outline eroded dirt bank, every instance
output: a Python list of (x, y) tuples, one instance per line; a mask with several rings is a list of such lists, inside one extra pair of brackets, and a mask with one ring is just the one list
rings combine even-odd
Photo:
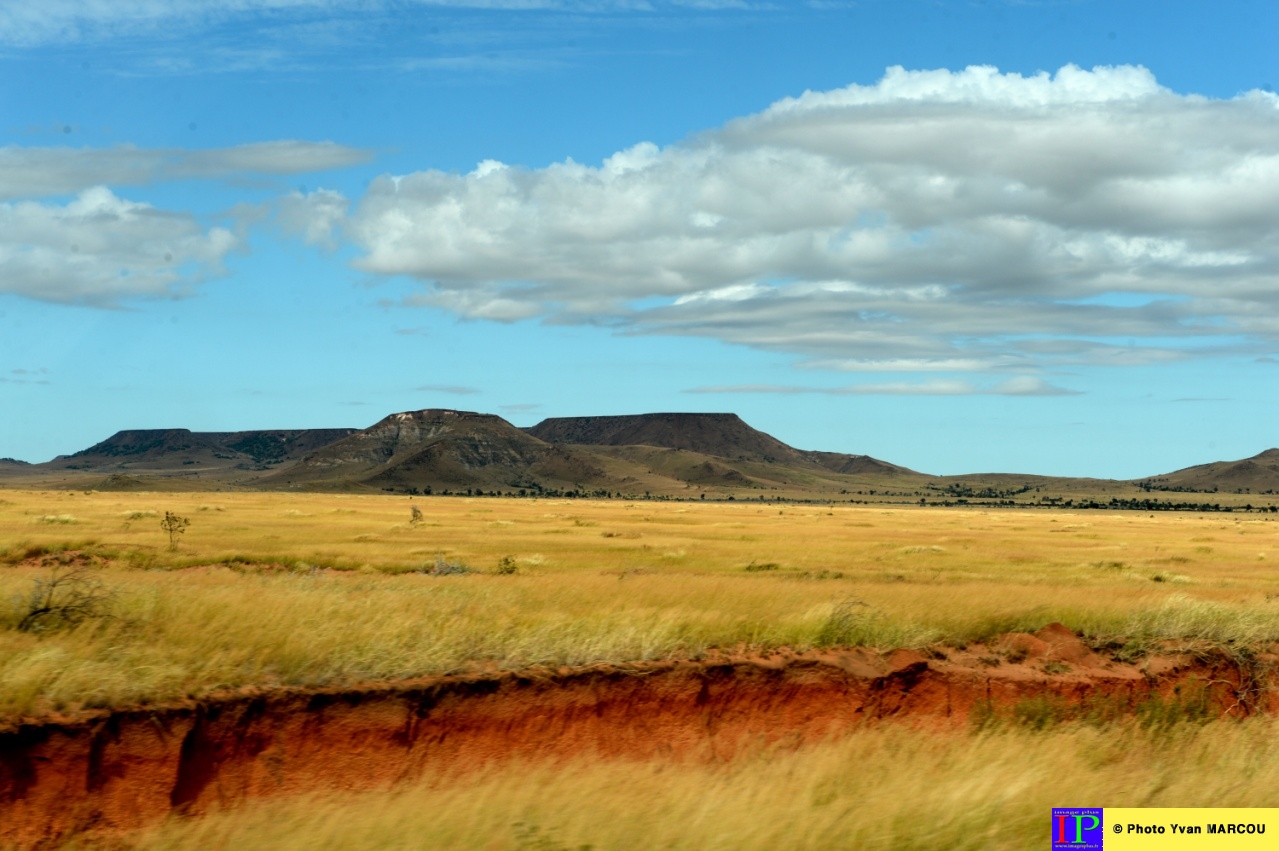
[(582, 754), (641, 759), (726, 759), (761, 744), (810, 742), (877, 719), (903, 719), (926, 726), (963, 725), (975, 713), (1007, 712), (1031, 705), (1057, 712), (1129, 713), (1154, 701), (1195, 704), (1208, 713), (1237, 715), (1274, 709), (1265, 660), (1222, 653), (1167, 654), (1126, 665), (1094, 655), (1064, 627), (1052, 624), (1036, 634), (1008, 635), (989, 646), (881, 654), (861, 649), (820, 655), (778, 654), (764, 658), (669, 662), (559, 671), (547, 670), (454, 677), (340, 690), (286, 690), (230, 695), (184, 705), (120, 710), (77, 720), (23, 722), (0, 726), (0, 846), (50, 847), (73, 833), (111, 833), (145, 825), (175, 812), (194, 814), (253, 798), (323, 790), (384, 789), (429, 767), (462, 770), (511, 758), (560, 758)]

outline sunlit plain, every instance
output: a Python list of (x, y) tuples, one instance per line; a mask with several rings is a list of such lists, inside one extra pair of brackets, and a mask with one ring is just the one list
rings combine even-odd
[[(0, 498), (0, 618), (11, 628), (35, 579), (75, 566), (77, 554), (89, 554), (95, 576), (115, 594), (112, 617), (41, 635), (0, 629), (0, 713), (12, 716), (171, 700), (247, 685), (333, 685), (497, 667), (556, 666), (700, 656), (713, 648), (738, 652), (848, 644), (887, 648), (968, 642), (1060, 621), (1091, 640), (1132, 646), (1163, 639), (1254, 644), (1279, 640), (1279, 577), (1275, 577), (1279, 523), (1267, 516), (1040, 510), (891, 509), (847, 506), (317, 495), (34, 492), (6, 491)], [(868, 604), (856, 624), (831, 632), (831, 614), (849, 599)], [(173, 552), (159, 523), (166, 510), (191, 520)], [(437, 563), (468, 566), (470, 575), (431, 575)]]

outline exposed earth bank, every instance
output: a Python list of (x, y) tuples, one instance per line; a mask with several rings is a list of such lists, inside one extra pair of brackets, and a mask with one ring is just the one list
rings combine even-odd
[(329, 790), (380, 790), (414, 777), (426, 768), (462, 771), (502, 760), (598, 755), (606, 758), (723, 760), (760, 747), (819, 740), (867, 723), (891, 718), (928, 727), (950, 727), (1003, 718), (1032, 724), (1073, 717), (1109, 717), (1153, 711), (1210, 717), (1274, 711), (1279, 705), (1269, 687), (1272, 658), (1220, 650), (1154, 654), (1129, 664), (1098, 656), (1062, 625), (1052, 624), (1034, 634), (1009, 634), (988, 645), (883, 653), (861, 648), (821, 654), (778, 653), (764, 657), (730, 657), (571, 669), (536, 669), (331, 689), (279, 689), (229, 694), (179, 705), (130, 708), (67, 719), (23, 719), (0, 723), (0, 846), (52, 847), (73, 834), (111, 834), (151, 824), (175, 812), (193, 815), (260, 797)]

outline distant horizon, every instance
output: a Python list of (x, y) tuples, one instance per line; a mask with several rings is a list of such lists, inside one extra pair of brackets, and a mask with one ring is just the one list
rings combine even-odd
[(740, 415), (730, 411), (659, 411), (622, 414), (588, 414), (545, 417), (523, 426), (498, 413), (449, 407), (430, 407), (391, 412), (364, 426), (340, 425), (295, 427), (283, 426), (243, 429), (193, 429), (182, 426), (134, 427), (117, 429), (104, 437), (69, 452), (63, 452), (42, 461), (36, 461), (0, 454), (0, 460), (17, 461), (35, 466), (66, 458), (97, 445), (125, 432), (148, 432), (183, 431), (195, 434), (227, 434), (276, 431), (365, 430), (393, 416), (431, 410), (498, 417), (516, 428), (526, 430), (550, 419), (622, 418), (673, 415), (698, 416), (735, 416), (748, 426), (801, 451), (828, 452), (869, 457), (913, 470), (923, 475), (942, 477), (974, 475), (1021, 475), (1066, 478), (1082, 478), (1125, 482), (1143, 480), (1211, 463), (1247, 460), (1279, 447), (1266, 447), (1238, 458), (1215, 458), (1193, 462), (1155, 472), (1125, 478), (1076, 474), (1049, 474), (1027, 469), (994, 469), (942, 472), (920, 469), (892, 458), (885, 458), (868, 454), (827, 449), (819, 446), (802, 446), (793, 443), (782, 436), (757, 428)]
[(1010, 470), (1128, 480), (1279, 445), (1279, 408), (1279, 62), (1268, 35), (1279, 29), (1279, 3), (865, 0), (855, 3), (542, 2), (246, 0), (231, 7), (166, 0), (122, 0), (109, 4), (40, 4), (0, 13), (0, 335), (0, 457), (50, 458), (136, 423), (179, 422), (196, 431), (259, 430), (285, 421), (303, 427), (461, 402), (521, 423), (585, 411), (680, 410), (709, 401), (790, 444), (879, 458), (922, 470)]

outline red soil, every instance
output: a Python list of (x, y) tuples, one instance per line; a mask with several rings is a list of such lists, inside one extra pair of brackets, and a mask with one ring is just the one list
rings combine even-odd
[(452, 677), (342, 689), (283, 689), (223, 696), (181, 705), (118, 710), (76, 719), (26, 721), (0, 725), (0, 845), (51, 847), (72, 834), (110, 834), (153, 823), (174, 812), (193, 814), (259, 797), (318, 791), (386, 789), (431, 767), (461, 770), (511, 758), (560, 758), (591, 754), (606, 757), (722, 760), (761, 745), (815, 741), (879, 719), (903, 719), (929, 726), (965, 724), (973, 711), (1008, 710), (1030, 699), (1047, 699), (1059, 707), (1106, 706), (1111, 712), (1128, 712), (1153, 697), (1204, 695), (1215, 712), (1236, 715), (1276, 709), (1269, 692), (1259, 689), (1254, 668), (1221, 654), (1171, 654), (1149, 658), (1137, 666), (1099, 658), (1063, 626), (1053, 624), (1034, 634), (1009, 634), (987, 647), (881, 654), (864, 648), (818, 655), (782, 653), (763, 658), (684, 661)]

